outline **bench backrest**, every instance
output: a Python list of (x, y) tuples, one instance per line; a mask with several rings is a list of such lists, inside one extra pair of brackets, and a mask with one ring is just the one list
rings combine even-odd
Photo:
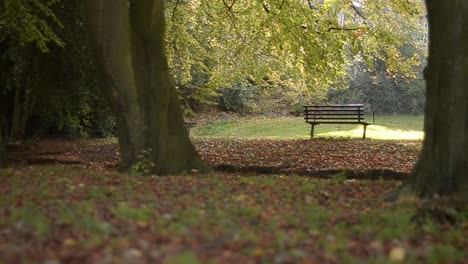
[(304, 106), (304, 117), (306, 122), (311, 123), (354, 123), (365, 122), (365, 112), (363, 104), (346, 104), (342, 105), (308, 105)]

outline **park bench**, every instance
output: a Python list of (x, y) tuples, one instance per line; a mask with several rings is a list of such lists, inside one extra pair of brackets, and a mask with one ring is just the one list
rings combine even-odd
[(195, 127), (197, 123), (195, 122), (185, 122), (185, 125), (187, 129), (189, 129)]
[(366, 129), (368, 125), (374, 124), (374, 113), (372, 112), (372, 123), (366, 121), (365, 116), (365, 112), (371, 112), (370, 110), (365, 110), (363, 104), (339, 104), (334, 105), (304, 105), (304, 116), (305, 122), (311, 125), (311, 130), (310, 134), (312, 139), (314, 135), (314, 129), (316, 125), (325, 124), (360, 124), (364, 126), (362, 139), (365, 139), (366, 135)]
[(186, 120), (185, 125), (190, 136), (191, 127), (192, 128), (194, 127), (198, 124), (195, 122), (187, 122)]

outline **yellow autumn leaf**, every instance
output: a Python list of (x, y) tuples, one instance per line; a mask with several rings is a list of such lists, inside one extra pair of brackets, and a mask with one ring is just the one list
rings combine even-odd
[(244, 194), (240, 194), (234, 198), (236, 199), (234, 200), (241, 202), (241, 201), (245, 201), (248, 197), (248, 195)]
[(406, 256), (406, 250), (402, 247), (396, 247), (392, 248), (389, 254), (389, 257), (390, 261), (395, 262), (400, 262), (404, 261), (404, 260)]

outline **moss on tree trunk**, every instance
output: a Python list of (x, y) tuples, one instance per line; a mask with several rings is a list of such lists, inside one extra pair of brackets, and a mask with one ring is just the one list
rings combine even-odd
[(169, 71), (165, 51), (165, 31), (164, 0), (140, 0), (136, 1), (118, 0), (85, 0), (85, 7), (88, 30), (106, 87), (105, 92), (112, 109), (116, 116), (122, 163), (122, 169), (127, 170), (140, 161), (138, 157), (144, 151), (148, 151), (150, 155), (149, 159), (154, 165), (152, 172), (158, 174), (173, 174), (194, 169), (201, 171), (209, 170), (200, 159), (188, 137), (175, 88), (175, 84)]
[(427, 0), (429, 27), (429, 54), (428, 65), (425, 71), (427, 89), (426, 94), (425, 129), (425, 137), (420, 159), (407, 183), (421, 196), (431, 196), (435, 194), (449, 195), (458, 194), (468, 197), (468, 47), (468, 2), (451, 0), (444, 1), (432, 0)]

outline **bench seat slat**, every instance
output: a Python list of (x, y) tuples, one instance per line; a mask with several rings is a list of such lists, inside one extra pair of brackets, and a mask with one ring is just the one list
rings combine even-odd
[(354, 113), (352, 114), (362, 113), (362, 114), (366, 112), (364, 110), (360, 110), (359, 112), (356, 110), (344, 110), (340, 109), (338, 110), (306, 110), (303, 112), (307, 114), (318, 113), (316, 114), (323, 113)]
[(322, 117), (310, 118), (310, 117), (306, 119), (308, 120), (363, 120), (366, 118), (362, 117), (358, 119), (357, 117), (326, 117), (320, 118)]
[(338, 116), (365, 116), (365, 114), (363, 113), (358, 113), (360, 114), (354, 113), (306, 113), (306, 116)]
[(308, 122), (306, 123), (313, 124), (317, 124), (315, 125), (322, 124), (355, 124), (362, 125), (366, 124), (369, 125), (372, 123), (364, 122), (345, 122), (347, 121), (341, 122), (330, 122), (322, 121), (319, 121), (315, 122)]
[(303, 107), (308, 108), (334, 108), (332, 107), (341, 108), (360, 108), (364, 106), (363, 104), (333, 104), (335, 105), (331, 104), (333, 105), (306, 105)]

